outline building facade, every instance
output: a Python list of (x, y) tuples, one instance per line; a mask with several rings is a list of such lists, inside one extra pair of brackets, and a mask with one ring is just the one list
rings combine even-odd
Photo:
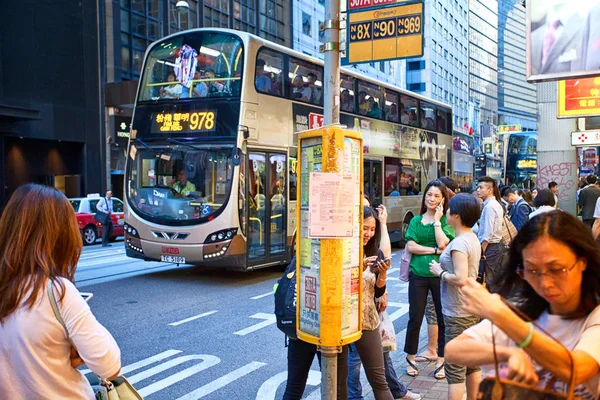
[(101, 136), (100, 102), (98, 76), (99, 56), (97, 41), (96, 2), (77, 2), (38, 0), (24, 0), (17, 2), (2, 0), (0, 4), (0, 181), (2, 185), (0, 192), (0, 208), (4, 206), (17, 187), (29, 182), (48, 184), (61, 190), (70, 198), (101, 190), (104, 177), (101, 166), (104, 155)]
[(510, 0), (500, 0), (498, 16), (498, 112), (500, 125), (521, 125), (523, 130), (536, 131), (536, 117), (537, 110), (536, 99), (536, 86), (527, 82), (526, 77), (526, 10), (520, 1)]
[(103, 114), (105, 135), (108, 143), (106, 147), (107, 157), (104, 169), (108, 171), (106, 185), (113, 188), (113, 192), (118, 196), (122, 193), (124, 185), (124, 167), (126, 156), (127, 133), (129, 129), (137, 87), (145, 51), (148, 45), (154, 41), (170, 34), (183, 30), (201, 27), (213, 27), (234, 29), (249, 32), (282, 45), (291, 47), (292, 41), (291, 21), (292, 13), (290, 2), (269, 0), (187, 0), (187, 8), (176, 8), (177, 0), (112, 0), (103, 3), (101, 14), (103, 30), (101, 39), (105, 55), (102, 66)]

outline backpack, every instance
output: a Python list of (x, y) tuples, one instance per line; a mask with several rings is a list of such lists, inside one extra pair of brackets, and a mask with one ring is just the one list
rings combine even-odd
[(294, 256), (285, 271), (283, 275), (277, 284), (274, 295), (275, 299), (275, 311), (277, 326), (280, 330), (290, 338), (297, 339), (296, 328), (296, 257)]

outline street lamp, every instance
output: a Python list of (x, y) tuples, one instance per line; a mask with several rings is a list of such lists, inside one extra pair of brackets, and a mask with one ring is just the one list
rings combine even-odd
[(179, 0), (176, 4), (175, 6), (177, 11), (178, 17), (178, 30), (181, 31), (181, 12), (189, 10), (190, 7), (187, 1), (183, 0)]

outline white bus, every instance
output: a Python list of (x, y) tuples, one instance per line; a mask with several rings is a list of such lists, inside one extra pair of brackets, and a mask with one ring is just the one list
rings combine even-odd
[[(127, 160), (125, 196), (125, 243), (128, 256), (142, 259), (249, 270), (290, 262), (296, 229), (297, 186), (297, 133), (323, 124), (323, 62), (247, 33), (224, 29), (197, 29), (172, 35), (152, 44), (146, 52), (135, 107)], [(421, 210), (421, 189), (429, 180), (451, 174), (452, 156), (452, 111), (450, 107), (356, 73), (352, 68), (341, 70), (341, 123), (362, 132), (364, 137), (364, 189), (374, 206), (384, 203), (389, 211), (388, 225), (393, 241), (401, 241), (408, 221)]]

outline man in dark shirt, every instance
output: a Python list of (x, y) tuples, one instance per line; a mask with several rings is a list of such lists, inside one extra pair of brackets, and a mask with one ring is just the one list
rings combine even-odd
[(513, 188), (504, 188), (503, 191), (503, 196), (505, 196), (509, 204), (511, 205), (509, 215), (511, 221), (517, 230), (521, 229), (529, 219), (529, 215), (532, 211), (531, 207), (522, 197), (518, 195), (517, 190)]
[(586, 180), (587, 186), (583, 189), (581, 191), (579, 195), (578, 204), (581, 209), (581, 214), (583, 222), (591, 229), (593, 225), (594, 221), (594, 212), (597, 200), (600, 196), (600, 188), (596, 185), (597, 181), (597, 177), (593, 175), (587, 175)]

